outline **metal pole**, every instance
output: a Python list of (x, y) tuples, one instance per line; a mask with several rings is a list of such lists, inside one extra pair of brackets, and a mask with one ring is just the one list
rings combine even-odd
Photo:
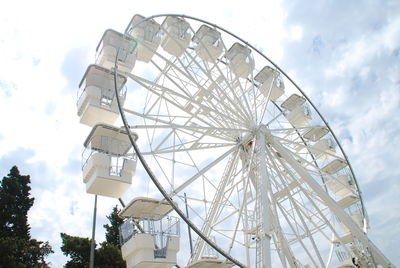
[(95, 195), (94, 207), (93, 218), (92, 235), (91, 243), (90, 256), (90, 262), (89, 267), (92, 268), (94, 267), (94, 262), (95, 244), (95, 229), (96, 223), (97, 205), (97, 195)]
[(258, 149), (259, 151), (259, 161), (260, 187), (259, 187), (261, 202), (260, 206), (262, 223), (262, 231), (260, 239), (261, 246), (262, 266), (264, 268), (271, 268), (271, 261), (270, 242), (271, 238), (270, 233), (270, 227), (271, 225), (269, 212), (270, 202), (268, 196), (268, 179), (269, 181), (266, 165), (267, 161), (264, 132), (260, 129), (257, 136)]
[(125, 205), (124, 201), (120, 198), (118, 199), (123, 208), (125, 207)]
[[(190, 226), (188, 226), (188, 230), (189, 240), (190, 247), (191, 257), (193, 253), (192, 237), (191, 234), (191, 230)], [(185, 204), (186, 208), (186, 215), (189, 219), (189, 214), (188, 210), (187, 201), (186, 193), (184, 193)]]

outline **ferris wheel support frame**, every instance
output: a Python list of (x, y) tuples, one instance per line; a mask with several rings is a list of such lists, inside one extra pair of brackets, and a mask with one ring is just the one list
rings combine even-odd
[[(344, 211), (336, 203), (305, 170), (286, 150), (286, 149), (277, 142), (275, 140), (265, 127), (261, 126), (257, 131), (257, 136), (256, 140), (260, 145), (260, 160), (267, 160), (265, 142), (269, 144), (278, 152), (287, 159), (287, 161), (294, 169), (297, 173), (303, 177), (305, 182), (316, 192), (327, 205), (349, 229), (359, 241), (361, 241), (371, 253), (372, 256), (377, 262), (385, 267), (394, 267), (390, 262), (374, 244), (368, 239), (364, 233)], [(123, 123), (135, 152), (149, 176), (157, 188), (164, 197), (171, 205), (177, 213), (197, 235), (218, 252), (229, 260), (240, 267), (246, 267), (222, 249), (206, 236), (202, 232), (197, 226), (193, 224), (173, 201), (155, 176), (145, 160), (132, 136), (119, 96), (117, 86), (117, 74), (118, 70), (117, 61), (120, 49), (119, 47), (114, 66), (114, 85), (118, 107)], [(301, 92), (318, 114), (330, 131), (334, 139), (338, 145), (345, 159), (349, 165), (350, 170), (357, 188), (359, 189), (353, 170), (339, 142), (327, 122), (310, 100), (291, 78), (272, 61), (257, 49), (242, 39), (230, 32), (216, 25), (200, 19), (185, 15), (169, 14), (161, 14), (148, 17), (132, 26), (132, 20), (128, 27), (134, 27), (144, 21), (154, 18), (165, 16), (173, 16), (192, 19), (201, 22), (205, 23), (221, 30), (236, 38), (251, 48), (267, 60), (278, 70)], [(270, 242), (271, 238), (270, 233), (271, 220), (269, 216), (269, 209), (265, 209), (270, 202), (267, 191), (261, 191), (262, 209), (262, 217), (263, 223), (262, 228), (263, 232), (261, 238), (264, 267), (271, 268)], [(260, 165), (259, 170), (261, 179), (260, 186), (261, 189), (268, 189), (268, 174), (265, 165)], [(361, 197), (362, 212), (367, 221), (367, 214)], [(267, 161), (259, 161), (262, 163)]]
[(271, 223), (270, 214), (269, 216), (270, 201), (268, 195), (268, 190), (266, 190), (270, 188), (270, 182), (268, 176), (266, 165), (261, 164), (263, 163), (267, 163), (267, 160), (265, 146), (265, 137), (261, 131), (258, 131), (257, 140), (258, 147), (259, 151), (259, 163), (260, 185), (258, 191), (260, 192), (261, 200), (261, 207), (262, 229), (261, 242), (262, 258), (264, 267), (271, 267), (271, 253), (270, 244), (271, 236), (270, 231)]

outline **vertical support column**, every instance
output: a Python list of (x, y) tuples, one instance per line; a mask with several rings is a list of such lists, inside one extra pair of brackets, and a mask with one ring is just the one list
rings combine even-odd
[(95, 230), (96, 224), (97, 206), (97, 195), (95, 195), (94, 207), (93, 218), (92, 235), (90, 253), (90, 260), (89, 267), (92, 268), (94, 267), (94, 263), (95, 245)]
[(270, 239), (271, 241), (270, 231), (271, 221), (269, 213), (270, 201), (268, 195), (269, 181), (266, 164), (267, 160), (265, 144), (265, 135), (261, 128), (257, 134), (257, 139), (258, 158), (259, 162), (258, 165), (259, 181), (259, 185), (258, 191), (260, 191), (259, 195), (261, 200), (261, 203), (259, 208), (261, 211), (262, 227), (261, 240), (260, 242), (262, 247), (261, 251), (262, 261), (262, 268), (271, 268), (271, 260)]

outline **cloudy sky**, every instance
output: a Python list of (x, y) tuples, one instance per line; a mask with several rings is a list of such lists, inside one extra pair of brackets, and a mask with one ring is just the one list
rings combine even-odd
[[(260, 49), (290, 75), (312, 100), (328, 121), (341, 142), (354, 168), (370, 218), (370, 237), (395, 264), (400, 265), (400, 168), (400, 48), (400, 2), (396, 0), (363, 0), (359, 1), (337, 0), (303, 1), (299, 0), (267, 1), (174, 1), (36, 1), (3, 1), (0, 6), (0, 176), (5, 176), (13, 165), (17, 165), (23, 174), (30, 174), (35, 204), (28, 215), (33, 237), (50, 242), (56, 252), (49, 259), (55, 267), (61, 267), (66, 260), (59, 249), (61, 242), (60, 233), (90, 237), (93, 196), (86, 194), (80, 171), (82, 145), (89, 131), (88, 127), (79, 124), (76, 109), (77, 86), (88, 64), (94, 62), (95, 48), (105, 29), (112, 28), (122, 32), (133, 15), (139, 13), (145, 16), (163, 13), (186, 14), (204, 19), (226, 28)], [(108, 198), (99, 198), (97, 241), (104, 240), (102, 226), (106, 221), (105, 216), (117, 202)]]

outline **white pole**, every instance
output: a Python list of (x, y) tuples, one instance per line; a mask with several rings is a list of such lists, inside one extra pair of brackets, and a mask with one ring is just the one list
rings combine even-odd
[(94, 262), (95, 244), (95, 229), (96, 223), (97, 205), (97, 195), (95, 195), (94, 207), (93, 218), (92, 235), (91, 243), (90, 256), (90, 260), (89, 267), (92, 268), (94, 267)]
[(268, 196), (268, 177), (266, 164), (267, 160), (265, 148), (265, 138), (264, 134), (262, 130), (259, 130), (257, 137), (257, 148), (259, 151), (258, 155), (259, 157), (259, 166), (258, 164), (260, 179), (260, 187), (259, 187), (261, 202), (260, 206), (262, 223), (262, 231), (260, 239), (261, 248), (262, 264), (262, 268), (271, 268), (271, 261), (270, 242), (271, 238), (270, 231), (270, 227), (271, 225), (269, 212), (270, 202)]

